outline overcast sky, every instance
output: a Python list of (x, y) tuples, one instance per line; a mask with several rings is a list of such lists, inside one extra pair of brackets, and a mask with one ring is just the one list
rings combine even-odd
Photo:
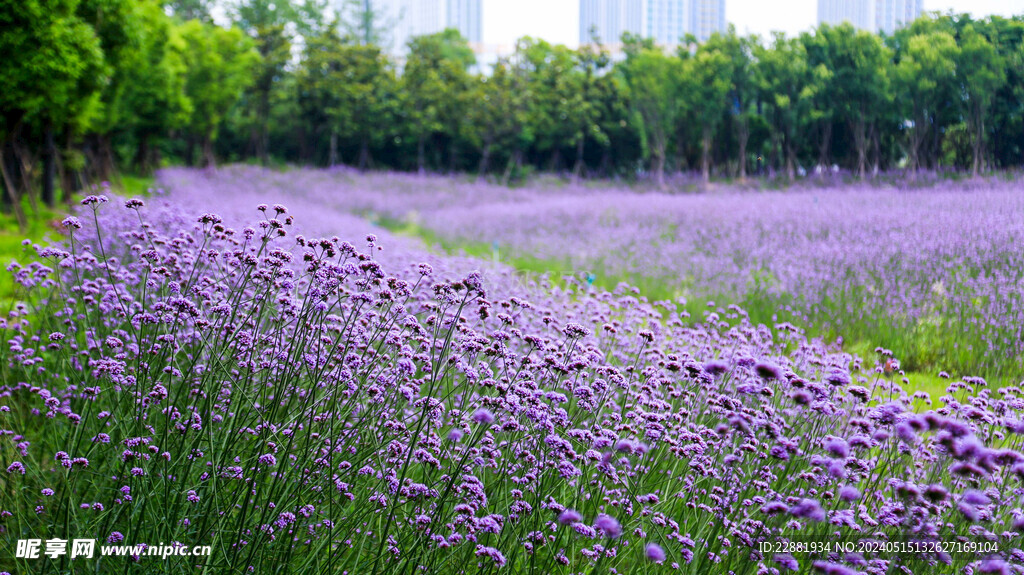
[[(512, 44), (518, 37), (529, 35), (543, 38), (551, 42), (574, 46), (578, 41), (579, 17), (579, 0), (483, 0), (483, 22), (485, 43)], [(778, 30), (793, 35), (816, 25), (817, 0), (726, 0), (727, 20), (735, 25), (740, 33), (755, 33), (766, 37), (771, 31)], [(924, 0), (924, 10), (967, 12), (977, 17), (993, 14), (1005, 15), (1024, 14), (1024, 0)]]

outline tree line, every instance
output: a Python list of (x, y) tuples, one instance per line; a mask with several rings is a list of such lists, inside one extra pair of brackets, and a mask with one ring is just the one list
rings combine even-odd
[(740, 36), (732, 29), (699, 44), (690, 36), (670, 51), (634, 35), (622, 37), (623, 53), (610, 55), (596, 36), (577, 50), (523, 37), (513, 53), (482, 71), (466, 41), (455, 29), (411, 39), (400, 63), (381, 48), (391, 25), (359, 0), (351, 0), (336, 12), (323, 0), (0, 0), (0, 149), (5, 206), (17, 210), (23, 197), (53, 205), (57, 188), (66, 192), (116, 177), (119, 168), (145, 174), (166, 162), (208, 166), (218, 161), (282, 162), (492, 175), (506, 181), (538, 170), (583, 176), (648, 177), (662, 183), (667, 172), (694, 171), (706, 179), (778, 172), (790, 176), (839, 167), (865, 177), (880, 170), (961, 169), (974, 173), (1024, 164), (1024, 17), (974, 19), (965, 15), (929, 13), (889, 37), (829, 24), (795, 37)]

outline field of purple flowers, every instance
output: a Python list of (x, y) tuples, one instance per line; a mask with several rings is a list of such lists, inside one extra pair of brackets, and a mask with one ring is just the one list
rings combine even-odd
[[(884, 349), (869, 363), (788, 323), (759, 324), (738, 306), (709, 306), (691, 315), (670, 302), (652, 302), (632, 288), (594, 289), (584, 281), (549, 282), (494, 261), (437, 254), (338, 211), (398, 214), (410, 192), (397, 185), (374, 198), (316, 183), (349, 176), (297, 171), (259, 179), (247, 168), (206, 175), (181, 172), (165, 175), (170, 191), (141, 201), (91, 195), (64, 224), (70, 235), (64, 246), (36, 247), (38, 255), (10, 265), (24, 302), (1, 326), (5, 342), (0, 353), (0, 571), (23, 573), (170, 573), (203, 569), (207, 573), (646, 573), (1011, 573), (1023, 571), (1024, 396), (1018, 387), (991, 388), (979, 377), (952, 378), (942, 399), (905, 392), (899, 357)], [(11, 561), (16, 539), (82, 538), (136, 545), (212, 545), (210, 558), (103, 557), (89, 561), (59, 556)], [(444, 210), (462, 201), (486, 214), (493, 199), (469, 183), (412, 204), (426, 226), (444, 221)], [(640, 200), (601, 216), (623, 222)], [(505, 190), (508, 201), (539, 195), (531, 191)], [(700, 227), (690, 213), (682, 230)], [(591, 200), (606, 192), (581, 190)], [(504, 209), (515, 223), (514, 202)]]
[(611, 290), (622, 280), (638, 287), (653, 300), (673, 300), (694, 314), (708, 301), (742, 305), (756, 322), (788, 321), (831, 340), (840, 337), (864, 351), (880, 346), (896, 351), (909, 369), (935, 374), (942, 370), (1015, 380), (1024, 370), (1024, 192), (1017, 181), (937, 182), (919, 189), (875, 188), (866, 185), (801, 189), (782, 192), (716, 192), (701, 194), (636, 193), (630, 190), (565, 185), (518, 189), (430, 176), (303, 170), (276, 173), (238, 166), (209, 179), (197, 172), (170, 170), (161, 177), (167, 185), (218, 193), (225, 189), (287, 190), (288, 197), (302, 197), (338, 211), (357, 213), (415, 231), (452, 250), (490, 257), (494, 253), (522, 268), (586, 277)]

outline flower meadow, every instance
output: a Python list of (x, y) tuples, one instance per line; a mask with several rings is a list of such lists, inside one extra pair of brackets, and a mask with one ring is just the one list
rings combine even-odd
[[(315, 195), (291, 194), (263, 181), (230, 186), (253, 173), (234, 169), (148, 198), (123, 200), (107, 193), (87, 197), (64, 225), (68, 239), (58, 246), (27, 246), (26, 260), (9, 264), (22, 301), (4, 322), (0, 361), (0, 571), (11, 573), (487, 573), (690, 573), (695, 574), (1022, 573), (1024, 397), (1019, 387), (995, 387), (978, 377), (951, 378), (942, 398), (907, 392), (899, 355), (880, 347), (873, 358), (859, 358), (789, 322), (757, 323), (739, 306), (709, 304), (693, 314), (669, 300), (653, 301), (624, 283), (609, 292), (572, 279), (557, 284), (492, 261), (441, 255), (342, 213)], [(16, 539), (84, 538), (119, 544), (212, 546), (210, 557), (11, 558)], [(290, 178), (296, 187), (314, 176), (301, 171)]]
[(941, 370), (1011, 380), (1024, 372), (1024, 268), (1020, 255), (1024, 249), (1024, 198), (1019, 181), (1002, 179), (957, 182), (919, 177), (915, 186), (811, 185), (783, 192), (721, 191), (700, 194), (640, 192), (620, 188), (555, 185), (514, 189), (441, 177), (306, 170), (278, 173), (236, 167), (211, 178), (194, 171), (172, 170), (162, 176), (167, 185), (221, 189), (251, 185), (286, 190), (344, 211), (367, 214), (414, 226), (451, 249), (525, 262), (525, 267), (586, 277), (611, 290), (621, 280), (640, 287), (651, 297), (677, 300), (694, 313), (707, 301), (741, 304), (759, 323), (791, 322), (830, 339), (841, 337), (861, 351), (880, 346), (896, 351), (909, 369), (935, 374)]

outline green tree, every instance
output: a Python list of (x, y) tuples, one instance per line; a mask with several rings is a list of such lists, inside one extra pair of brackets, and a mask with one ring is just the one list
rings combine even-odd
[(921, 150), (929, 134), (938, 127), (933, 125), (940, 107), (944, 105), (947, 95), (946, 86), (956, 81), (956, 61), (959, 56), (959, 49), (953, 36), (943, 30), (920, 34), (908, 34), (897, 56), (898, 62), (894, 69), (894, 86), (904, 112), (911, 121), (908, 140), (908, 168), (915, 173), (921, 166)]
[[(480, 149), (480, 159), (478, 167), (478, 178), (483, 179), (488, 172), (492, 157), (496, 149), (509, 150), (518, 150), (523, 140), (531, 139), (525, 116), (524, 94), (518, 87), (518, 80), (515, 72), (507, 59), (501, 59), (496, 63), (490, 76), (479, 75), (471, 90), (471, 106), (468, 111), (469, 125), (473, 127), (467, 133), (468, 139)], [(514, 161), (513, 154), (510, 154), (510, 161)]]
[(1002, 60), (1006, 78), (995, 94), (989, 112), (989, 133), (990, 157), (995, 167), (1006, 167), (1024, 165), (1024, 15), (1009, 19), (993, 15), (984, 22), (987, 29), (986, 36), (990, 37)]
[(259, 63), (259, 55), (255, 50), (250, 39), (238, 28), (226, 29), (192, 20), (180, 26), (180, 34), (185, 47), (183, 57), (187, 71), (185, 77), (185, 92), (192, 106), (187, 126), (188, 131), (202, 143), (203, 165), (213, 165), (215, 161), (213, 147), (219, 129), (228, 111), (239, 99), (252, 80), (251, 69)]
[(858, 175), (862, 178), (866, 175), (868, 163), (868, 148), (873, 143), (877, 146), (879, 135), (877, 130), (879, 121), (890, 105), (892, 98), (889, 69), (892, 58), (891, 52), (882, 42), (878, 35), (854, 29), (848, 22), (838, 26), (821, 25), (816, 32), (828, 43), (830, 54), (830, 76), (828, 96), (832, 99), (835, 113), (846, 120), (851, 130), (857, 157), (856, 164)]
[(976, 30), (974, 25), (969, 24), (961, 31), (958, 65), (958, 73), (966, 99), (968, 124), (971, 130), (973, 159), (972, 164), (972, 174), (977, 175), (982, 168), (985, 152), (985, 144), (986, 120), (996, 92), (1006, 80), (1003, 60), (988, 39)]
[(701, 47), (705, 52), (722, 54), (728, 59), (727, 69), (730, 73), (727, 99), (737, 144), (737, 169), (739, 177), (743, 179), (747, 174), (747, 148), (750, 136), (750, 120), (756, 113), (756, 87), (753, 54), (759, 40), (755, 37), (741, 37), (736, 34), (735, 27), (731, 25), (725, 34), (716, 33)]
[(332, 0), (294, 0), (294, 16), (293, 21), (298, 35), (305, 39), (322, 34), (332, 27), (337, 32), (340, 15), (337, 11), (332, 11)]
[(809, 113), (800, 123), (806, 128), (812, 128), (817, 139), (817, 166), (823, 173), (832, 163), (832, 147), (834, 130), (837, 123), (842, 123), (844, 116), (838, 108), (833, 70), (836, 58), (835, 49), (839, 46), (829, 41), (833, 31), (826, 25), (822, 25), (813, 33), (802, 33), (799, 37), (806, 56), (808, 67), (817, 71), (819, 82), (809, 107)]
[(468, 69), (475, 61), (475, 57), (467, 42), (456, 29), (448, 29), (439, 33), (414, 37), (409, 43), (409, 49), (401, 81), (406, 105), (402, 106), (407, 129), (416, 143), (417, 155), (417, 169), (422, 173), (426, 168), (426, 143), (450, 127), (453, 121), (458, 122), (461, 118), (461, 111), (451, 103), (463, 103), (468, 79)]
[(518, 70), (524, 80), (529, 98), (527, 104), (529, 108), (527, 115), (534, 138), (534, 149), (540, 156), (549, 158), (548, 163), (551, 170), (558, 170), (561, 165), (561, 148), (573, 145), (577, 126), (568, 120), (572, 109), (580, 104), (582, 72), (576, 67), (576, 55), (565, 46), (553, 45), (540, 39), (524, 38), (519, 43)]
[(757, 47), (755, 73), (761, 100), (767, 109), (766, 115), (772, 128), (773, 148), (784, 164), (787, 175), (792, 180), (795, 176), (798, 150), (802, 142), (801, 123), (811, 109), (815, 95), (821, 84), (819, 80), (825, 72), (819, 68), (811, 68), (808, 62), (804, 44), (798, 39), (789, 39), (780, 33), (775, 35), (771, 47)]
[[(110, 80), (102, 87), (101, 108), (88, 129), (94, 134), (98, 153), (93, 166), (96, 178), (106, 180), (116, 176), (113, 140), (118, 133), (137, 136), (134, 163), (136, 169), (146, 174), (159, 164), (159, 148), (155, 143), (156, 139), (179, 125), (187, 106), (183, 94), (183, 82), (180, 56), (173, 63), (174, 55), (168, 49), (171, 21), (157, 0), (82, 0), (77, 13), (97, 31), (110, 73)], [(74, 130), (64, 130), (69, 149), (75, 135)], [(157, 127), (152, 124), (157, 116), (162, 116)], [(144, 114), (147, 118), (138, 118), (136, 114)], [(61, 178), (66, 181), (69, 176), (65, 173)], [(145, 129), (133, 130), (146, 124)]]
[(186, 21), (195, 19), (212, 24), (212, 10), (217, 0), (168, 0), (163, 3), (175, 17), (182, 21)]
[(578, 86), (575, 97), (563, 103), (567, 122), (571, 129), (569, 144), (574, 146), (577, 151), (572, 175), (576, 180), (583, 174), (585, 146), (588, 139), (593, 140), (602, 148), (607, 148), (609, 141), (608, 132), (602, 128), (601, 121), (604, 115), (600, 97), (601, 93), (601, 79), (610, 63), (609, 54), (595, 37), (592, 42), (581, 47), (577, 53), (577, 67), (583, 72), (578, 77)]
[(665, 54), (659, 49), (641, 43), (630, 45), (625, 60), (617, 68), (623, 79), (623, 86), (631, 106), (632, 118), (640, 136), (644, 158), (648, 160), (655, 180), (659, 186), (664, 186), (664, 174), (670, 135), (675, 126), (677, 117), (684, 111), (678, 88), (683, 67), (679, 59)]
[(710, 178), (713, 138), (730, 105), (729, 95), (733, 88), (734, 69), (731, 51), (727, 44), (729, 40), (716, 32), (709, 41), (697, 47), (694, 56), (685, 60), (683, 89), (683, 97), (689, 99), (688, 107), (701, 126), (701, 172), (703, 180), (707, 182)]
[(381, 143), (394, 135), (391, 124), (396, 110), (397, 83), (390, 62), (377, 46), (343, 44), (339, 51), (335, 71), (330, 85), (336, 87), (335, 104), (327, 109), (327, 114), (333, 127), (341, 137), (354, 141), (359, 149), (357, 164), (360, 169), (366, 169), (371, 163), (371, 146)]
[(336, 23), (332, 23), (315, 35), (306, 37), (302, 61), (296, 73), (297, 100), (307, 131), (307, 136), (317, 137), (324, 131), (328, 131), (329, 149), (327, 161), (330, 166), (336, 165), (340, 162), (338, 148), (339, 129), (330, 120), (329, 110), (337, 108), (340, 104), (338, 96), (343, 87), (333, 83), (343, 81), (339, 73), (342, 62), (343, 40), (337, 33)]
[[(156, 142), (172, 131), (185, 127), (192, 112), (192, 103), (186, 95), (185, 85), (187, 72), (184, 54), (187, 48), (181, 36), (181, 30), (165, 15), (156, 2), (139, 2), (136, 7), (144, 28), (139, 47), (130, 61), (125, 74), (125, 88), (122, 100), (126, 115), (119, 120), (121, 128), (131, 134), (136, 146), (135, 169), (144, 175), (160, 164)], [(188, 165), (192, 164), (195, 139), (189, 136), (185, 159)]]
[[(550, 125), (551, 112), (550, 99), (540, 102), (536, 84), (535, 63), (531, 58), (536, 42), (527, 36), (518, 40), (513, 54), (502, 62), (506, 72), (499, 82), (487, 84), (491, 91), (485, 93), (486, 102), (492, 105), (503, 102), (494, 112), (501, 112), (507, 115), (507, 121), (503, 124), (512, 130), (496, 141), (499, 150), (507, 156), (506, 166), (501, 181), (507, 184), (515, 173), (522, 167), (525, 155), (532, 148), (536, 151), (539, 146), (545, 155), (550, 151), (553, 131)], [(509, 97), (503, 98), (494, 93), (498, 88), (509, 91)], [(539, 131), (543, 137), (538, 139)]]
[(0, 54), (0, 83), (4, 88), (0, 92), (0, 159), (5, 187), (12, 206), (21, 221), (14, 178), (7, 168), (5, 149), (13, 143), (13, 138), (28, 126), (37, 126), (44, 135), (42, 144), (44, 164), (43, 177), (43, 199), (50, 205), (54, 204), (53, 181), (55, 173), (56, 151), (53, 133), (68, 124), (85, 125), (99, 109), (101, 88), (107, 72), (99, 41), (93, 28), (77, 15), (78, 2), (71, 0), (52, 1), (32, 0), (0, 0)]
[(377, 9), (374, 2), (370, 0), (344, 0), (337, 14), (337, 18), (340, 23), (340, 29), (346, 37), (355, 42), (366, 45), (375, 45), (379, 47), (390, 47), (391, 38), (389, 32), (398, 22), (395, 15), (387, 15)]
[(297, 20), (299, 14), (290, 0), (236, 0), (230, 7), (235, 23), (253, 39), (260, 58), (254, 72), (254, 79), (247, 94), (247, 122), (249, 126), (251, 146), (256, 156), (264, 166), (269, 163), (269, 124), (272, 101), (275, 91), (282, 81), (290, 55), (292, 39), (287, 26)]

